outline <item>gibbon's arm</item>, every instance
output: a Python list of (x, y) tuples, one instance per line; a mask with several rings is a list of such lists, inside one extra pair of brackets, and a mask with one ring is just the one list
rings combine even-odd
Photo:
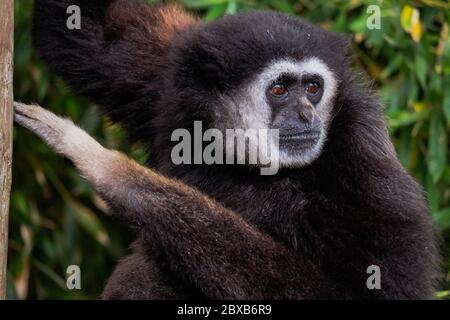
[[(149, 106), (155, 106), (160, 97), (161, 86), (169, 63), (167, 57), (173, 38), (180, 32), (197, 23), (197, 20), (174, 5), (154, 5), (150, 6), (142, 1), (128, 0), (34, 0), (33, 33), (33, 44), (39, 55), (53, 71), (59, 75), (77, 92), (89, 97), (93, 101), (100, 106), (102, 111), (114, 122), (119, 122), (123, 125), (133, 141), (140, 140), (148, 142), (152, 137), (151, 133), (144, 137), (149, 132), (148, 125), (155, 113)], [(73, 8), (79, 8), (80, 16), (80, 29), (68, 28), (67, 24), (76, 14)]]
[(180, 276), (202, 290), (207, 297), (224, 299), (323, 298), (336, 292), (319, 269), (292, 249), (276, 242), (272, 239), (244, 221), (239, 215), (217, 203), (198, 191), (178, 181), (164, 177), (147, 168), (141, 166), (118, 152), (106, 149), (70, 120), (61, 118), (41, 107), (15, 103), (15, 121), (33, 132), (45, 141), (58, 152), (70, 159), (97, 191), (123, 219), (141, 231), (147, 241), (157, 244), (167, 259), (170, 268)]

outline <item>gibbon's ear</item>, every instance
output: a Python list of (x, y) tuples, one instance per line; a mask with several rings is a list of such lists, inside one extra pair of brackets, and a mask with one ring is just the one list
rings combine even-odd
[[(174, 5), (159, 5), (151, 6), (136, 0), (35, 0), (33, 28), (33, 43), (40, 57), (49, 65), (50, 69), (62, 76), (75, 91), (88, 97), (101, 106), (103, 112), (114, 122), (120, 122), (128, 132), (132, 141), (142, 140), (147, 142), (151, 135), (150, 120), (156, 110), (151, 109), (159, 100), (162, 89), (161, 84), (165, 72), (168, 67), (167, 56), (172, 40), (180, 32), (196, 24), (197, 20)], [(78, 6), (81, 13), (81, 28), (70, 30), (67, 25), (67, 20), (74, 13), (68, 8), (74, 5)]]

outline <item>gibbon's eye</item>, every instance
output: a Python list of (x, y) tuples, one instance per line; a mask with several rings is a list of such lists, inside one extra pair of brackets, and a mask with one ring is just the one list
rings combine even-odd
[(305, 92), (308, 94), (313, 96), (319, 93), (320, 89), (320, 85), (316, 82), (314, 81), (310, 81), (305, 84)]
[(271, 87), (270, 91), (273, 96), (280, 97), (285, 96), (288, 92), (287, 86), (283, 83), (276, 83)]

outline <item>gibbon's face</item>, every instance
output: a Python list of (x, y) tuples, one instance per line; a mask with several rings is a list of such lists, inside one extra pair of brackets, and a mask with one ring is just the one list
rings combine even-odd
[(186, 102), (192, 97), (199, 97), (193, 104), (205, 106), (213, 127), (223, 131), (227, 129), (278, 129), (279, 135), (277, 150), (281, 167), (301, 167), (310, 164), (320, 156), (327, 138), (329, 129), (335, 110), (335, 100), (339, 92), (339, 84), (348, 65), (346, 53), (347, 41), (340, 36), (330, 33), (296, 18), (270, 12), (257, 12), (227, 17), (198, 28), (175, 46), (179, 51), (174, 63), (180, 65), (175, 76), (175, 84), (186, 89), (186, 82), (194, 89), (184, 95)]
[(239, 123), (234, 123), (240, 127), (249, 128), (259, 128), (278, 129), (279, 135), (278, 143), (280, 164), (284, 166), (305, 166), (319, 157), (326, 138), (333, 108), (333, 101), (336, 91), (337, 82), (334, 75), (324, 62), (317, 58), (313, 57), (302, 60), (281, 59), (273, 61), (250, 81), (248, 83), (248, 87), (244, 89), (244, 93), (236, 94), (233, 104), (238, 108), (237, 112), (240, 116)]

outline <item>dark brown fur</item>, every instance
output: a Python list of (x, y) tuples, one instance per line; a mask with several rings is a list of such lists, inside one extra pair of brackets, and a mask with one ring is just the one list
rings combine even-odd
[[(138, 236), (133, 254), (121, 262), (106, 286), (102, 298), (274, 298), (283, 299), (345, 298), (414, 299), (432, 297), (437, 273), (438, 257), (434, 233), (422, 190), (400, 165), (391, 145), (379, 105), (350, 70), (345, 40), (297, 19), (266, 12), (244, 14), (203, 25), (174, 9), (147, 6), (131, 0), (103, 1), (36, 0), (34, 27), (34, 42), (42, 58), (77, 90), (93, 99), (113, 121), (121, 122), (133, 140), (143, 140), (153, 147), (151, 163), (167, 176), (177, 178), (180, 182), (156, 174), (125, 160), (117, 160), (114, 175), (93, 185), (125, 221), (136, 227)], [(242, 167), (226, 166), (174, 166), (170, 160), (170, 133), (177, 128), (191, 128), (194, 119), (212, 124), (211, 111), (217, 101), (216, 94), (235, 88), (272, 60), (285, 57), (301, 59), (314, 55), (327, 63), (340, 81), (328, 140), (321, 156), (310, 166), (300, 169), (286, 169), (274, 176), (260, 176)], [(83, 13), (82, 29), (76, 32), (65, 29), (65, 9), (68, 4), (79, 4)], [(368, 265), (378, 265), (381, 269), (381, 290), (368, 290), (366, 285)]]

